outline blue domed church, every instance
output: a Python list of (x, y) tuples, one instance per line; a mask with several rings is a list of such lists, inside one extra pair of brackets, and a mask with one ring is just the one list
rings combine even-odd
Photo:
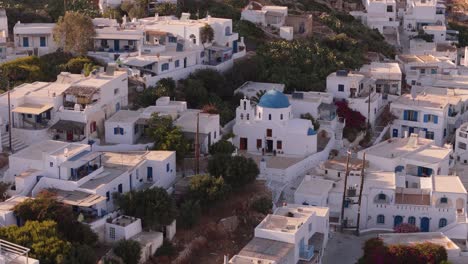
[(240, 99), (240, 104), (236, 111), (236, 122), (233, 129), (235, 136), (233, 142), (239, 150), (254, 153), (295, 156), (306, 156), (317, 152), (317, 135), (310, 120), (294, 118), (293, 119), (291, 105), (287, 96), (281, 92), (276, 90), (268, 90), (260, 99), (256, 106), (248, 98)]

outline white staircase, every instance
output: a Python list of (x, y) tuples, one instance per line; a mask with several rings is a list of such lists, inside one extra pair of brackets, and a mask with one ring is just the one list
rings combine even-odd
[[(12, 134), (12, 147), (14, 152), (16, 152), (27, 147), (27, 145), (19, 139), (13, 136)], [(1, 142), (3, 149), (9, 149), (10, 145), (9, 144), (9, 134), (7, 133), (3, 133), (1, 137)]]

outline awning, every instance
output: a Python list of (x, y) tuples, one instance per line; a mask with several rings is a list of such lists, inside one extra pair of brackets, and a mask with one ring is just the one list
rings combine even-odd
[(67, 191), (55, 189), (49, 190), (57, 195), (56, 196), (57, 201), (61, 202), (61, 203), (73, 206), (88, 207), (95, 205), (101, 202), (106, 200), (106, 197), (98, 195), (86, 193), (81, 191)]
[(154, 61), (143, 60), (135, 59), (131, 59), (128, 61), (123, 63), (128, 66), (140, 67), (144, 67), (149, 65), (152, 64), (157, 63)]
[(19, 113), (27, 114), (38, 115), (43, 113), (53, 108), (53, 105), (49, 104), (43, 104), (45, 105), (37, 104), (31, 104), (27, 103), (17, 107), (16, 108), (12, 110), (12, 112)]
[(59, 120), (58, 122), (53, 125), (50, 129), (55, 130), (73, 131), (78, 130), (83, 131), (86, 125), (86, 124), (81, 122), (66, 120)]

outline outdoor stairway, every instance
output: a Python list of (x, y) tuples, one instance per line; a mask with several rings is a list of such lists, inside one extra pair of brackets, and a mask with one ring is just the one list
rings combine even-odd
[[(18, 151), (27, 147), (27, 145), (19, 139), (15, 137), (12, 134), (12, 145), (13, 151), (17, 152)], [(3, 149), (9, 149), (9, 135), (8, 133), (4, 133), (1, 137), (1, 141)]]

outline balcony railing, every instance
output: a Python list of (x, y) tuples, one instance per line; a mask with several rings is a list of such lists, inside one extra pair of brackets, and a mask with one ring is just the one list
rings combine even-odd
[(310, 261), (314, 255), (314, 246), (312, 245), (304, 245), (300, 250), (299, 258), (303, 260)]

